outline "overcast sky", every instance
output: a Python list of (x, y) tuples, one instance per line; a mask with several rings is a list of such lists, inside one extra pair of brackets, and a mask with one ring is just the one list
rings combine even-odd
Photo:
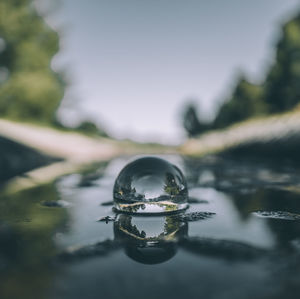
[(212, 0), (208, 1), (194, 0), (61, 0), (61, 4), (47, 21), (61, 32), (61, 52), (54, 58), (53, 65), (54, 69), (66, 69), (72, 84), (66, 94), (60, 116), (67, 122), (75, 121), (79, 116), (86, 117), (103, 125), (113, 136), (121, 138), (127, 137), (143, 141), (179, 142), (184, 137), (179, 116), (187, 99), (196, 99), (204, 117), (212, 118), (219, 103), (230, 89), (239, 70), (244, 70), (254, 80), (260, 80), (267, 66), (272, 62), (274, 45), (280, 24), (298, 8), (300, 10), (299, 0), (254, 0), (250, 1), (232, 0)]

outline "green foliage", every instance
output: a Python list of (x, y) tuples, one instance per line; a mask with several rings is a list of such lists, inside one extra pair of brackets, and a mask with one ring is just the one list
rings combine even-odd
[(239, 78), (230, 98), (224, 101), (220, 108), (214, 121), (211, 125), (203, 125), (198, 117), (194, 106), (188, 105), (184, 115), (184, 126), (189, 136), (193, 136), (204, 132), (209, 129), (218, 129), (226, 127), (236, 122), (242, 121), (255, 116), (277, 112), (282, 112), (292, 108), (300, 103), (300, 14), (299, 14), (282, 27), (281, 37), (278, 42), (276, 50), (276, 58), (268, 73), (267, 71), (265, 82), (261, 85), (256, 85), (249, 82), (243, 77)]
[(252, 84), (247, 81), (243, 76), (238, 81), (229, 101), (227, 101), (222, 105), (216, 118), (213, 124), (213, 128), (222, 128), (230, 124), (246, 119), (250, 117), (259, 115), (265, 113), (266, 110), (265, 105), (262, 99), (263, 89), (261, 86)]
[(292, 108), (300, 102), (300, 14), (294, 18), (283, 26), (281, 37), (277, 45), (276, 60), (269, 73), (267, 76), (265, 86), (265, 100), (268, 105), (271, 112), (280, 112)]
[(12, 118), (20, 120), (30, 120), (48, 123), (52, 123), (55, 118), (55, 113), (63, 95), (64, 85), (59, 75), (53, 72), (50, 67), (52, 57), (57, 53), (59, 43), (58, 34), (49, 27), (44, 21), (42, 17), (38, 15), (34, 7), (32, 0), (0, 0), (0, 37), (4, 43), (4, 48), (0, 53), (0, 68), (8, 71), (8, 78), (0, 83), (0, 116)]
[(108, 135), (104, 131), (99, 129), (94, 123), (87, 121), (83, 121), (79, 126), (75, 128), (76, 131), (89, 135), (99, 136), (104, 137), (108, 137)]
[(197, 115), (196, 109), (196, 105), (192, 103), (191, 103), (189, 104), (188, 104), (183, 114), (183, 125), (186, 131), (190, 137), (192, 137), (202, 133), (210, 128), (208, 124), (200, 122)]
[(81, 122), (78, 126), (74, 127), (68, 127), (63, 124), (58, 120), (56, 119), (53, 124), (53, 125), (56, 129), (61, 130), (65, 132), (75, 132), (83, 134), (92, 136), (93, 137), (105, 137), (109, 138), (109, 136), (106, 132), (106, 131), (102, 129), (95, 125), (96, 124), (90, 121), (85, 121)]

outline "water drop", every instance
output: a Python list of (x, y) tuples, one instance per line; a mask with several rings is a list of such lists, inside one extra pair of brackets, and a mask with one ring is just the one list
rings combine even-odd
[(162, 159), (154, 157), (144, 157), (130, 163), (122, 169), (115, 182), (113, 193), (115, 208), (120, 211), (132, 213), (146, 213), (150, 214), (155, 213), (167, 213), (182, 210), (187, 208), (188, 189), (184, 176), (178, 167)]

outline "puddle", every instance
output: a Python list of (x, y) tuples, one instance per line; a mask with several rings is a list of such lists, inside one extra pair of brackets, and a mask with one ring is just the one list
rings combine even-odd
[(300, 290), (298, 277), (300, 276), (299, 248), (300, 222), (300, 194), (287, 190), (297, 190), (300, 171), (296, 168), (288, 168), (245, 161), (235, 161), (218, 158), (188, 159), (177, 156), (162, 156), (168, 161), (183, 170), (189, 190), (188, 210), (172, 215), (158, 215), (154, 217), (123, 214), (115, 214), (112, 209), (114, 181), (120, 171), (133, 157), (115, 159), (91, 172), (68, 175), (51, 184), (38, 187), (9, 196), (0, 195), (0, 298), (78, 299), (87, 298), (135, 298), (137, 294), (147, 298), (180, 298), (184, 297), (197, 298), (201, 297), (214, 298), (295, 298)]

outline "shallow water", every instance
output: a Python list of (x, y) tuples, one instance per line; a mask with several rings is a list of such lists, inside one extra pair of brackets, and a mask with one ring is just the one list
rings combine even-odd
[(134, 157), (121, 157), (99, 166), (97, 170), (81, 174), (74, 174), (63, 177), (53, 184), (42, 186), (10, 196), (0, 196), (0, 298), (47, 298), (148, 298), (297, 298), (300, 290), (300, 187), (300, 170), (294, 164), (228, 159), (212, 157), (196, 160), (173, 156), (162, 156), (166, 159), (180, 167), (186, 175), (189, 189), (189, 209), (182, 214), (158, 216), (153, 217), (116, 214), (112, 211), (112, 192), (114, 181), (119, 172)]

